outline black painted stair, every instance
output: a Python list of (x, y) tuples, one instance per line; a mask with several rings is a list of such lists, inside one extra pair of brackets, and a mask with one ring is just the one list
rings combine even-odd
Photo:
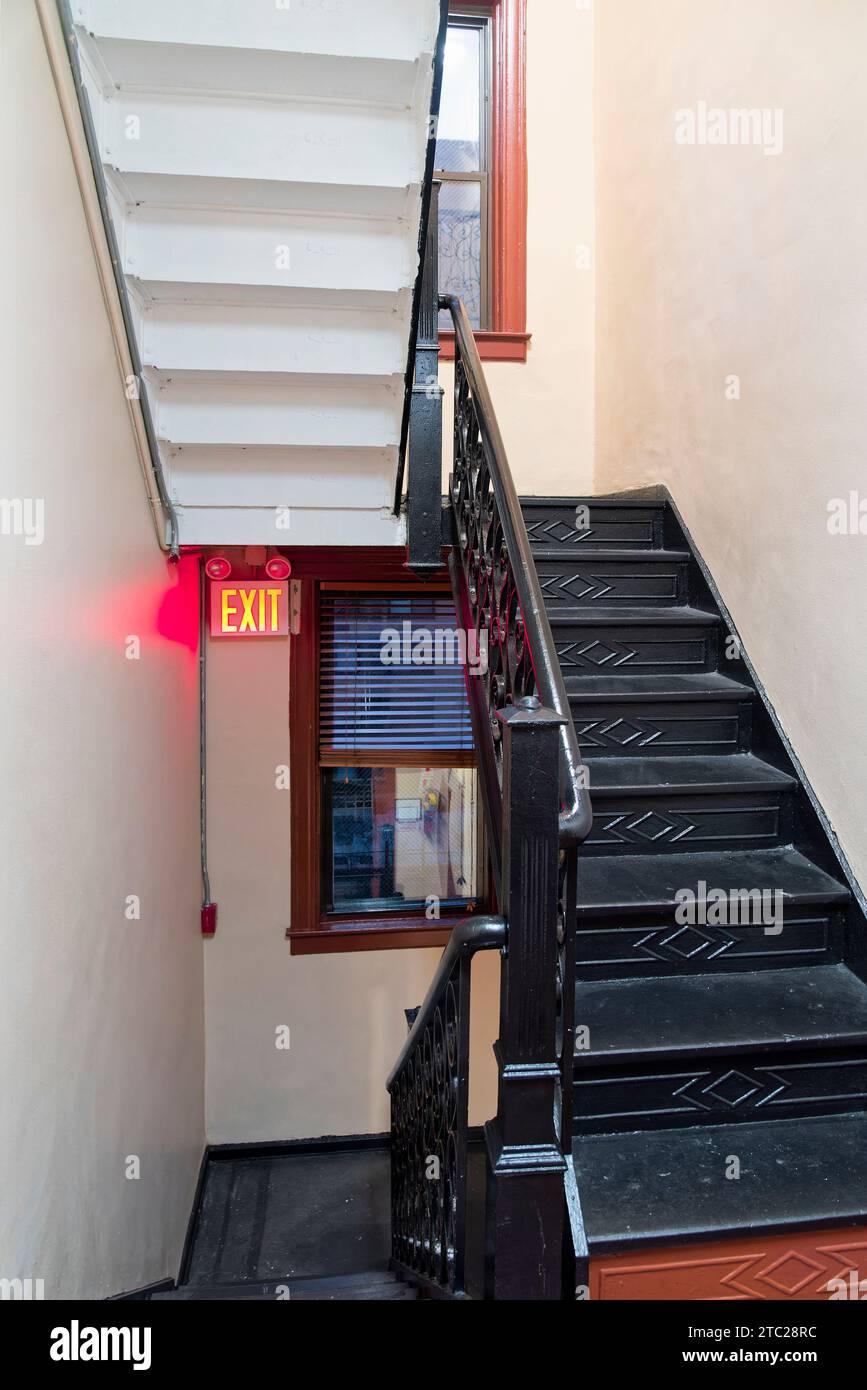
[[(667, 497), (526, 498), (522, 505), (593, 800), (594, 822), (579, 859), (574, 1098), (575, 1165), (591, 1252), (631, 1245), (863, 1221), (867, 1218), (867, 925), (850, 873), (735, 639), (709, 576)], [(741, 1163), (740, 1180), (725, 1176), (730, 1155)]]
[[(865, 1215), (864, 1166), (867, 1149), (867, 1114), (853, 1113), (833, 1116), (595, 1136), (576, 1141), (575, 1163), (591, 1251), (613, 1250), (635, 1244), (671, 1244), (708, 1237), (726, 1237), (757, 1231), (799, 1230), (859, 1223)], [(732, 1177), (731, 1158), (738, 1159), (739, 1177)]]

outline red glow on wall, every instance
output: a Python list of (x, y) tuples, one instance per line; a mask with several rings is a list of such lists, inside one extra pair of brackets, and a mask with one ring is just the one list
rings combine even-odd
[(198, 646), (199, 614), (199, 584), (198, 577), (199, 561), (196, 555), (182, 555), (178, 563), (168, 565), (171, 587), (162, 595), (156, 621), (157, 632), (168, 640), (180, 644), (195, 653)]

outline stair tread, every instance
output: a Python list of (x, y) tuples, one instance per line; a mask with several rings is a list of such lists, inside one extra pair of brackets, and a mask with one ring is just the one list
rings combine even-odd
[(549, 622), (553, 629), (565, 626), (594, 626), (614, 624), (625, 627), (647, 625), (669, 626), (674, 624), (695, 625), (717, 625), (721, 621), (718, 614), (688, 605), (678, 605), (649, 607), (624, 605), (616, 607), (558, 607), (556, 611), (548, 613)]
[[(864, 1154), (867, 1150), (867, 1114), (846, 1115), (743, 1123), (582, 1137), (575, 1142), (573, 1153), (590, 1249), (611, 1248), (638, 1242), (682, 1242), (686, 1239), (753, 1231), (853, 1223), (867, 1216), (867, 1189), (863, 1176)], [(740, 1159), (740, 1178), (734, 1181), (726, 1176), (731, 1154)]]
[(607, 700), (652, 701), (685, 700), (705, 697), (728, 700), (753, 698), (755, 691), (749, 686), (715, 671), (696, 674), (616, 675), (588, 676), (580, 675), (567, 677), (565, 683), (570, 704)]
[(584, 916), (637, 910), (662, 909), (674, 905), (676, 892), (683, 888), (695, 888), (701, 880), (711, 889), (762, 888), (783, 891), (785, 903), (820, 903), (846, 901), (850, 896), (848, 888), (790, 846), (758, 851), (698, 852), (668, 855), (628, 855), (604, 857), (583, 856), (581, 860), (578, 886), (579, 914)]
[(576, 989), (576, 1019), (589, 1028), (591, 1050), (575, 1054), (577, 1067), (640, 1059), (745, 1052), (821, 1044), (828, 1046), (860, 1045), (867, 1041), (867, 986), (843, 964), (825, 964), (805, 967), (725, 974), (691, 974), (578, 982)]
[(610, 757), (594, 760), (590, 782), (591, 796), (614, 793), (682, 790), (693, 794), (748, 790), (778, 790), (795, 785), (795, 779), (751, 754), (718, 755), (658, 757), (643, 759), (632, 757)]
[(646, 564), (650, 563), (687, 562), (692, 559), (691, 552), (682, 548), (648, 548), (643, 550), (615, 545), (605, 545), (599, 543), (593, 548), (583, 545), (569, 547), (565, 545), (547, 546), (533, 546), (533, 557), (536, 562), (549, 563), (553, 561), (576, 562), (586, 560), (594, 565), (609, 562)]
[(668, 504), (665, 497), (627, 497), (616, 494), (607, 495), (601, 494), (592, 496), (530, 495), (523, 495), (518, 499), (522, 510), (535, 508), (546, 510), (555, 507), (574, 510), (578, 505), (599, 506), (624, 510), (637, 509), (664, 509)]

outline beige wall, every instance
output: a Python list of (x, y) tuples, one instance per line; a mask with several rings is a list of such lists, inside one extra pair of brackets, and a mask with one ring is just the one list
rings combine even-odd
[[(213, 640), (208, 649), (209, 859), (212, 893), (219, 906), (217, 935), (205, 943), (208, 1138), (213, 1142), (275, 1140), (336, 1134), (377, 1133), (390, 1128), (385, 1081), (407, 1033), (403, 1009), (421, 1003), (440, 955), (440, 950), (388, 950), (319, 956), (292, 956), (284, 932), (290, 924), (290, 790), (278, 790), (279, 771), (289, 764), (289, 641), (235, 644)], [(495, 1081), (491, 1045), (496, 1032), (498, 959), (482, 956), (475, 965), (471, 1122), (487, 1120), (495, 1110)], [(276, 1047), (278, 1028), (289, 1027), (289, 1049)]]
[[(0, 1126), (4, 1168), (0, 1188), (0, 1278), (43, 1278), (46, 1298), (101, 1297), (176, 1273), (203, 1145), (203, 1018), (201, 940), (198, 931), (196, 669), (194, 652), (157, 631), (196, 617), (157, 548), (66, 138), (32, 0), (4, 0), (0, 33), (0, 117), (4, 214), (0, 234), (0, 417), (3, 421), (0, 496), (44, 501), (44, 541), (28, 546), (22, 535), (0, 534), (3, 675), (0, 691), (3, 795), (0, 799)], [(141, 638), (140, 660), (126, 660), (124, 643), (132, 634)], [(140, 897), (140, 921), (125, 918), (126, 899)], [(126, 1177), (129, 1156), (140, 1158), (140, 1178)]]
[[(867, 4), (853, 0), (597, 0), (595, 113), (598, 183), (597, 492), (664, 480), (669, 485), (718, 584), (785, 728), (863, 883), (867, 877), (867, 824), (862, 810), (867, 777), (867, 537), (828, 535), (827, 503), (858, 488), (867, 497), (867, 183), (863, 177), (867, 100)], [(755, 147), (676, 144), (674, 111), (705, 101), (710, 108), (783, 108), (783, 149), (775, 156)], [(740, 378), (740, 399), (726, 399), (727, 377)]]
[[(526, 363), (486, 362), (485, 368), (517, 488), (525, 494), (576, 495), (593, 491), (594, 342), (593, 13), (570, 0), (528, 0), (527, 13), (528, 264), (527, 269), (527, 327), (532, 335)], [(446, 475), (451, 465), (453, 370), (444, 362), (440, 374), (444, 389), (444, 450)]]

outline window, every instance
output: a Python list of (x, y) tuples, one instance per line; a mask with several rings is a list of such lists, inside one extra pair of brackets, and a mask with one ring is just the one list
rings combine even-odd
[(292, 918), (289, 934), (294, 952), (365, 948), (371, 946), (443, 944), (455, 919), (475, 910), (482, 890), (477, 781), (460, 640), (451, 595), (443, 587), (388, 580), (358, 583), (339, 578), (301, 581), (301, 633), (292, 646), (290, 730), (291, 740)]
[[(439, 281), (442, 291), (461, 295), (474, 328), (490, 328), (489, 168), (490, 154), (489, 124), (490, 18), (455, 16), (450, 19), (446, 42), (440, 114), (437, 130), (436, 176), (441, 182), (439, 197)], [(449, 328), (450, 316), (441, 313), (440, 329)]]
[[(484, 359), (525, 360), (529, 335), (526, 330), (526, 147), (525, 124), (525, 0), (480, 0), (476, 3), (453, 4), (447, 34), (435, 163), (439, 192), (439, 271), (441, 291), (458, 294), (464, 299)], [(442, 356), (453, 356), (454, 349), (449, 317), (441, 314)]]

